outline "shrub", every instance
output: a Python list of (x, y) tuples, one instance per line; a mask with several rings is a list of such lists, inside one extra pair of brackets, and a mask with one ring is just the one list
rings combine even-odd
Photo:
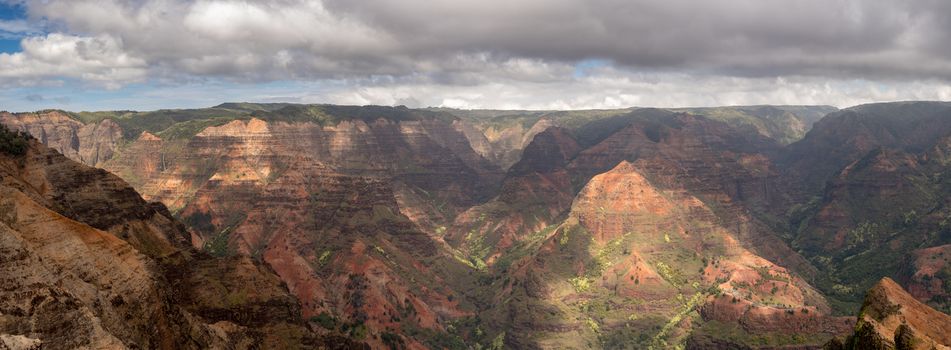
[(384, 331), (381, 335), (381, 339), (388, 348), (392, 350), (405, 349), (405, 343), (403, 339), (399, 335), (389, 332)]
[(332, 316), (326, 312), (321, 312), (319, 315), (311, 317), (310, 321), (319, 325), (323, 328), (329, 330), (333, 330), (336, 325), (336, 319)]
[(9, 129), (4, 125), (0, 125), (0, 153), (6, 154), (12, 156), (21, 156), (26, 153), (31, 136), (23, 132), (13, 131)]
[(362, 323), (358, 323), (355, 327), (351, 328), (351, 332), (350, 334), (352, 337), (356, 339), (361, 340), (365, 339), (368, 334), (369, 331), (366, 325)]

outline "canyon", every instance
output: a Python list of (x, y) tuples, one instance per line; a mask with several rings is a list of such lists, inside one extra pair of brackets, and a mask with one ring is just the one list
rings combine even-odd
[(3, 287), (0, 294), (0, 344), (12, 349), (137, 348), (183, 349), (216, 348), (282, 348), (353, 344), (345, 338), (330, 338), (309, 331), (300, 315), (301, 306), (270, 268), (246, 257), (217, 258), (192, 247), (188, 229), (173, 218), (163, 204), (146, 202), (121, 179), (103, 170), (82, 165), (24, 135), (6, 136), (26, 140), (24, 149), (0, 152), (0, 205), (3, 215), (0, 224), (0, 268)]
[[(853, 348), (868, 338), (895, 348), (898, 329), (908, 329), (916, 343), (949, 347), (947, 313), (951, 312), (951, 206), (951, 103), (905, 102), (838, 108), (823, 106), (766, 106), (566, 111), (459, 110), (446, 108), (231, 103), (191, 110), (0, 113), (4, 137), (23, 145), (0, 153), (1, 231), (0, 343), (57, 348), (90, 347), (147, 348), (365, 348), (415, 349), (590, 348), (785, 349)], [(871, 315), (884, 304), (903, 306), (898, 314)]]

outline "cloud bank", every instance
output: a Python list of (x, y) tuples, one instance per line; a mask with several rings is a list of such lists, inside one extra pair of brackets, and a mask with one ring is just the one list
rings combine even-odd
[(648, 1), (644, 0), (285, 0), (263, 1), (229, 0), (5, 0), (25, 7), (27, 19), (0, 22), (0, 31), (25, 33), (21, 52), (0, 55), (0, 81), (8, 86), (41, 86), (77, 82), (95, 88), (118, 89), (129, 84), (151, 82), (165, 86), (200, 83), (211, 80), (248, 84), (276, 81), (314, 81), (331, 83), (337, 90), (321, 89), (320, 102), (440, 105), (460, 107), (531, 108), (587, 108), (637, 105), (670, 106), (769, 103), (817, 103), (842, 105), (887, 99), (948, 99), (951, 74), (951, 2), (940, 0), (903, 1), (797, 0)]

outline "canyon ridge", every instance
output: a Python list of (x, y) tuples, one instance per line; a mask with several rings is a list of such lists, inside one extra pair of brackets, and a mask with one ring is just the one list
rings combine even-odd
[(0, 349), (144, 348), (509, 349), (948, 349), (951, 338), (951, 103), (921, 101), (861, 105), (843, 109), (826, 106), (751, 106), (543, 111), (286, 104), (227, 103), (204, 109), (78, 112), (55, 110), (0, 115)]

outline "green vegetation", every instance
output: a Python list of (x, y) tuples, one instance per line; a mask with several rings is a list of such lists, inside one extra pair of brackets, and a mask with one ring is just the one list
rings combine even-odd
[(230, 227), (229, 227), (213, 236), (205, 242), (202, 249), (212, 255), (218, 257), (225, 257), (233, 255), (233, 251), (229, 246)]
[(740, 347), (757, 348), (777, 348), (792, 345), (821, 345), (831, 338), (831, 335), (822, 333), (804, 334), (793, 334), (782, 332), (762, 332), (750, 333), (744, 330), (740, 325), (734, 324), (730, 324), (717, 321), (707, 321), (694, 330), (694, 340), (702, 344), (713, 339), (718, 339), (727, 341)]
[(32, 137), (26, 133), (16, 131), (12, 131), (4, 125), (0, 124), (0, 153), (12, 156), (21, 156), (25, 154), (29, 145), (29, 141)]
[(324, 266), (329, 262), (333, 255), (333, 252), (329, 250), (324, 250), (320, 255), (318, 259), (318, 265), (322, 267), (323, 266)]
[(443, 112), (453, 115), (478, 125), (483, 129), (491, 129), (497, 132), (515, 127), (525, 130), (529, 129), (542, 119), (547, 119), (562, 127), (569, 129), (575, 129), (591, 121), (629, 113), (633, 109), (612, 109), (590, 110), (558, 111), (529, 111), (507, 110), (462, 110), (446, 108), (430, 108), (426, 110)]
[(182, 221), (187, 225), (193, 229), (201, 233), (210, 233), (215, 231), (215, 227), (212, 223), (212, 217), (210, 213), (196, 211), (189, 216), (184, 218)]
[(369, 332), (368, 327), (362, 322), (358, 322), (351, 324), (345, 324), (342, 331), (352, 338), (358, 340), (362, 340), (366, 338)]
[[(400, 215), (387, 206), (383, 205), (374, 205), (369, 212), (365, 211), (359, 211), (353, 214), (348, 220), (348, 224), (354, 227), (373, 226), (408, 222), (404, 216)], [(341, 203), (341, 205), (345, 205), (345, 203)]]
[[(704, 285), (699, 276), (708, 265), (716, 266), (727, 248), (701, 239), (712, 225), (686, 219), (645, 232), (628, 232), (602, 245), (573, 217), (535, 232), (520, 232), (512, 247), (503, 252), (490, 268), (485, 262), (496, 250), (501, 214), (518, 213), (525, 220), (524, 227), (539, 227), (537, 223), (555, 221), (547, 211), (550, 199), (540, 196), (488, 207), (468, 229), (463, 245), (437, 257), (427, 256), (419, 260), (445, 281), (414, 272), (391, 239), (414, 225), (390, 205), (375, 205), (369, 210), (344, 201), (329, 209), (346, 229), (340, 236), (358, 234), (369, 248), (366, 255), (385, 264), (410, 293), (443, 295), (477, 315), (450, 321), (444, 332), (420, 328), (414, 305), (406, 301), (396, 315), (385, 315), (400, 328), (370, 331), (359, 316), (347, 322), (324, 312), (308, 320), (321, 327), (362, 340), (375, 335), (390, 349), (403, 349), (410, 338), (439, 349), (504, 349), (507, 327), (535, 322), (540, 328), (577, 330), (578, 343), (590, 347), (681, 348), (689, 324), (702, 341), (704, 335), (751, 347), (818, 343), (820, 335), (750, 334), (737, 325), (701, 321), (696, 309), (707, 296), (723, 293), (714, 285)], [(840, 202), (850, 223), (842, 238), (843, 246), (830, 253), (820, 250), (826, 242), (807, 236), (833, 237), (834, 232), (814, 231), (810, 225), (828, 199), (819, 195), (786, 211), (788, 222), (778, 213), (766, 223), (778, 227), (793, 223), (786, 236), (820, 271), (815, 284), (832, 296), (837, 310), (852, 308), (870, 284), (884, 274), (895, 274), (907, 251), (946, 241), (951, 237), (951, 212), (937, 205), (951, 192), (942, 188), (951, 183), (951, 175), (927, 174), (944, 170), (930, 169), (902, 175), (911, 190), (894, 202), (852, 191)], [(310, 122), (325, 126), (347, 121), (402, 121), (466, 119), (495, 131), (511, 127), (527, 129), (545, 117), (570, 130), (583, 146), (593, 145), (636, 122), (651, 142), (664, 142), (682, 126), (670, 110), (650, 109), (552, 112), (548, 111), (463, 111), (439, 109), (416, 110), (400, 107), (229, 103), (206, 109), (144, 112), (76, 112), (72, 116), (87, 123), (109, 118), (118, 122), (130, 140), (145, 130), (182, 145), (201, 130), (236, 120), (262, 119), (271, 122)], [(787, 143), (801, 138), (819, 112), (788, 107), (727, 107), (723, 108), (678, 110), (701, 115)], [(229, 243), (235, 222), (230, 219), (215, 225), (211, 213), (194, 212), (182, 221), (207, 238), (203, 250), (222, 258), (235, 253)], [(320, 234), (322, 240), (305, 249), (313, 269), (324, 275), (338, 272), (329, 264), (349, 246)], [(447, 200), (420, 189), (421, 197), (437, 212), (448, 219), (457, 214)], [(186, 165), (187, 173), (210, 177), (220, 160), (208, 159)], [(788, 275), (771, 273), (767, 266), (755, 268), (761, 278), (756, 284), (791, 281)], [(348, 307), (361, 308), (367, 300), (362, 291), (346, 295)], [(246, 303), (247, 293), (229, 293), (220, 298), (227, 304)], [(946, 289), (951, 290), (951, 271), (947, 266), (931, 278), (942, 278)], [(397, 165), (405, 173), (428, 171), (413, 161)], [(643, 271), (631, 272), (635, 268), (653, 269), (666, 284), (651, 277), (642, 281)], [(437, 236), (444, 236), (453, 220), (435, 221)], [(856, 171), (875, 166), (870, 154), (855, 164)], [(521, 334), (524, 328), (508, 335), (512, 343), (540, 334)], [(747, 283), (734, 283), (742, 298), (755, 289)], [(649, 218), (638, 218), (638, 231), (655, 223)], [(912, 241), (901, 237), (922, 233), (927, 230), (927, 239)], [(352, 283), (366, 288), (366, 276), (351, 277)], [(0, 133), (0, 151), (10, 153), (4, 145), (5, 134)], [(671, 226), (689, 227), (690, 237)], [(780, 287), (773, 286), (768, 293), (781, 294)], [(377, 232), (394, 233), (377, 240)], [(624, 259), (634, 259), (632, 251), (637, 251), (637, 264)], [(599, 206), (597, 212), (603, 216), (609, 211)], [(578, 177), (573, 185), (581, 185), (585, 177)], [(764, 303), (776, 300), (766, 295)], [(703, 232), (697, 242), (695, 232)]]
[(941, 280), (942, 289), (945, 295), (938, 295), (929, 300), (928, 304), (938, 310), (946, 313), (951, 314), (951, 297), (947, 297), (951, 294), (951, 264), (947, 264), (933, 276), (927, 276), (926, 282), (936, 278)]
[(655, 265), (657, 273), (666, 281), (672, 285), (679, 287), (687, 284), (687, 280), (685, 276), (678, 270), (673, 268), (667, 264), (662, 261), (657, 261)]
[(208, 127), (214, 127), (224, 125), (239, 118), (235, 116), (225, 116), (223, 117), (214, 117), (206, 119), (189, 120), (176, 123), (171, 125), (167, 128), (156, 133), (156, 135), (164, 140), (186, 140), (190, 139)]
[[(190, 138), (199, 132), (199, 125), (221, 125), (231, 120), (244, 119), (250, 119), (250, 113), (246, 111), (215, 108), (198, 109), (162, 110), (147, 112), (123, 111), (101, 112), (87, 112), (69, 113), (72, 117), (84, 123), (98, 122), (105, 119), (110, 119), (118, 124), (122, 129), (124, 138), (130, 140), (137, 138), (144, 130), (158, 135), (171, 128), (176, 128), (165, 136), (170, 137)], [(186, 123), (186, 125), (175, 127), (179, 123)]]
[[(665, 349), (671, 347), (668, 343), (668, 336), (672, 329), (683, 321), (688, 315), (697, 309), (706, 296), (705, 293), (697, 292), (689, 299), (684, 302), (681, 309), (671, 318), (667, 322), (655, 336), (653, 337), (651, 346), (647, 349)], [(682, 294), (678, 294), (678, 297), (683, 298)]]
[(403, 339), (400, 335), (386, 331), (382, 332), (380, 337), (383, 343), (391, 350), (396, 350), (405, 349), (406, 347), (405, 341)]
[(577, 129), (573, 130), (575, 136), (579, 143), (584, 147), (588, 147), (597, 144), (618, 131), (634, 123), (643, 123), (648, 125), (654, 129), (659, 131), (665, 127), (675, 128), (679, 128), (679, 124), (671, 117), (674, 113), (670, 111), (666, 110), (650, 108), (632, 110), (630, 113), (617, 115), (594, 120), (579, 126)]
[(490, 344), (487, 350), (500, 350), (505, 349), (504, 344), (506, 333), (503, 331), (496, 336)]
[(478, 270), (483, 271), (487, 270), (488, 266), (484, 261), (492, 252), (494, 248), (493, 244), (486, 243), (486, 239), (490, 232), (492, 224), (488, 221), (489, 215), (483, 212), (473, 223), (473, 228), (466, 233), (464, 247), (465, 255), (461, 252), (457, 259)]
[[(921, 161), (913, 167), (901, 165), (887, 171), (882, 171), (882, 164), (892, 164), (905, 156), (900, 153), (881, 148), (854, 155), (846, 177), (835, 180), (845, 185), (833, 193), (814, 198), (810, 203), (799, 207), (790, 220), (797, 229), (790, 237), (791, 245), (811, 261), (821, 273), (812, 284), (822, 291), (838, 314), (852, 315), (857, 312), (866, 290), (884, 276), (898, 276), (908, 262), (908, 252), (917, 249), (951, 243), (951, 231), (946, 219), (951, 212), (945, 205), (944, 199), (951, 195), (951, 175), (941, 161)], [(819, 213), (827, 208), (842, 212), (850, 222), (836, 223), (838, 232), (828, 229), (829, 222)], [(902, 191), (892, 192), (876, 186), (880, 183), (888, 183), (901, 187)], [(842, 237), (841, 241), (832, 244), (831, 237)]]
[(326, 312), (322, 312), (316, 316), (312, 316), (309, 321), (315, 323), (323, 328), (328, 330), (332, 330), (336, 328), (338, 322), (336, 318)]
[(918, 343), (910, 327), (905, 324), (901, 324), (895, 331), (894, 339), (896, 346), (896, 350), (912, 350), (917, 348)]
[(517, 243), (507, 251), (498, 259), (494, 265), (495, 270), (501, 272), (506, 272), (513, 262), (523, 258), (536, 251), (544, 242), (560, 225), (549, 225), (543, 229), (532, 233)]
[(278, 103), (274, 104), (226, 103), (215, 107), (196, 109), (172, 109), (143, 112), (131, 111), (65, 112), (75, 119), (86, 124), (110, 119), (120, 125), (123, 131), (123, 137), (128, 140), (134, 140), (145, 130), (167, 140), (189, 139), (207, 127), (223, 125), (234, 120), (246, 120), (256, 118), (271, 122), (313, 122), (322, 125), (334, 125), (345, 120), (361, 120), (368, 123), (381, 119), (400, 121), (435, 119), (451, 121), (457, 117), (444, 112), (414, 109), (404, 107), (366, 106), (308, 105)]
[(421, 341), (430, 348), (435, 349), (457, 349), (461, 350), (469, 348), (464, 339), (458, 335), (415, 326), (407, 322), (403, 322), (402, 329), (406, 335)]
[(810, 129), (813, 124), (827, 114), (835, 111), (835, 107), (823, 106), (732, 106), (730, 107), (695, 108), (674, 109), (674, 111), (700, 115), (717, 120), (747, 131), (771, 138), (782, 144), (790, 144), (801, 139)]
[(578, 276), (568, 279), (569, 283), (573, 286), (576, 292), (581, 293), (586, 291), (590, 288), (592, 284), (592, 280), (590, 278), (583, 276)]

